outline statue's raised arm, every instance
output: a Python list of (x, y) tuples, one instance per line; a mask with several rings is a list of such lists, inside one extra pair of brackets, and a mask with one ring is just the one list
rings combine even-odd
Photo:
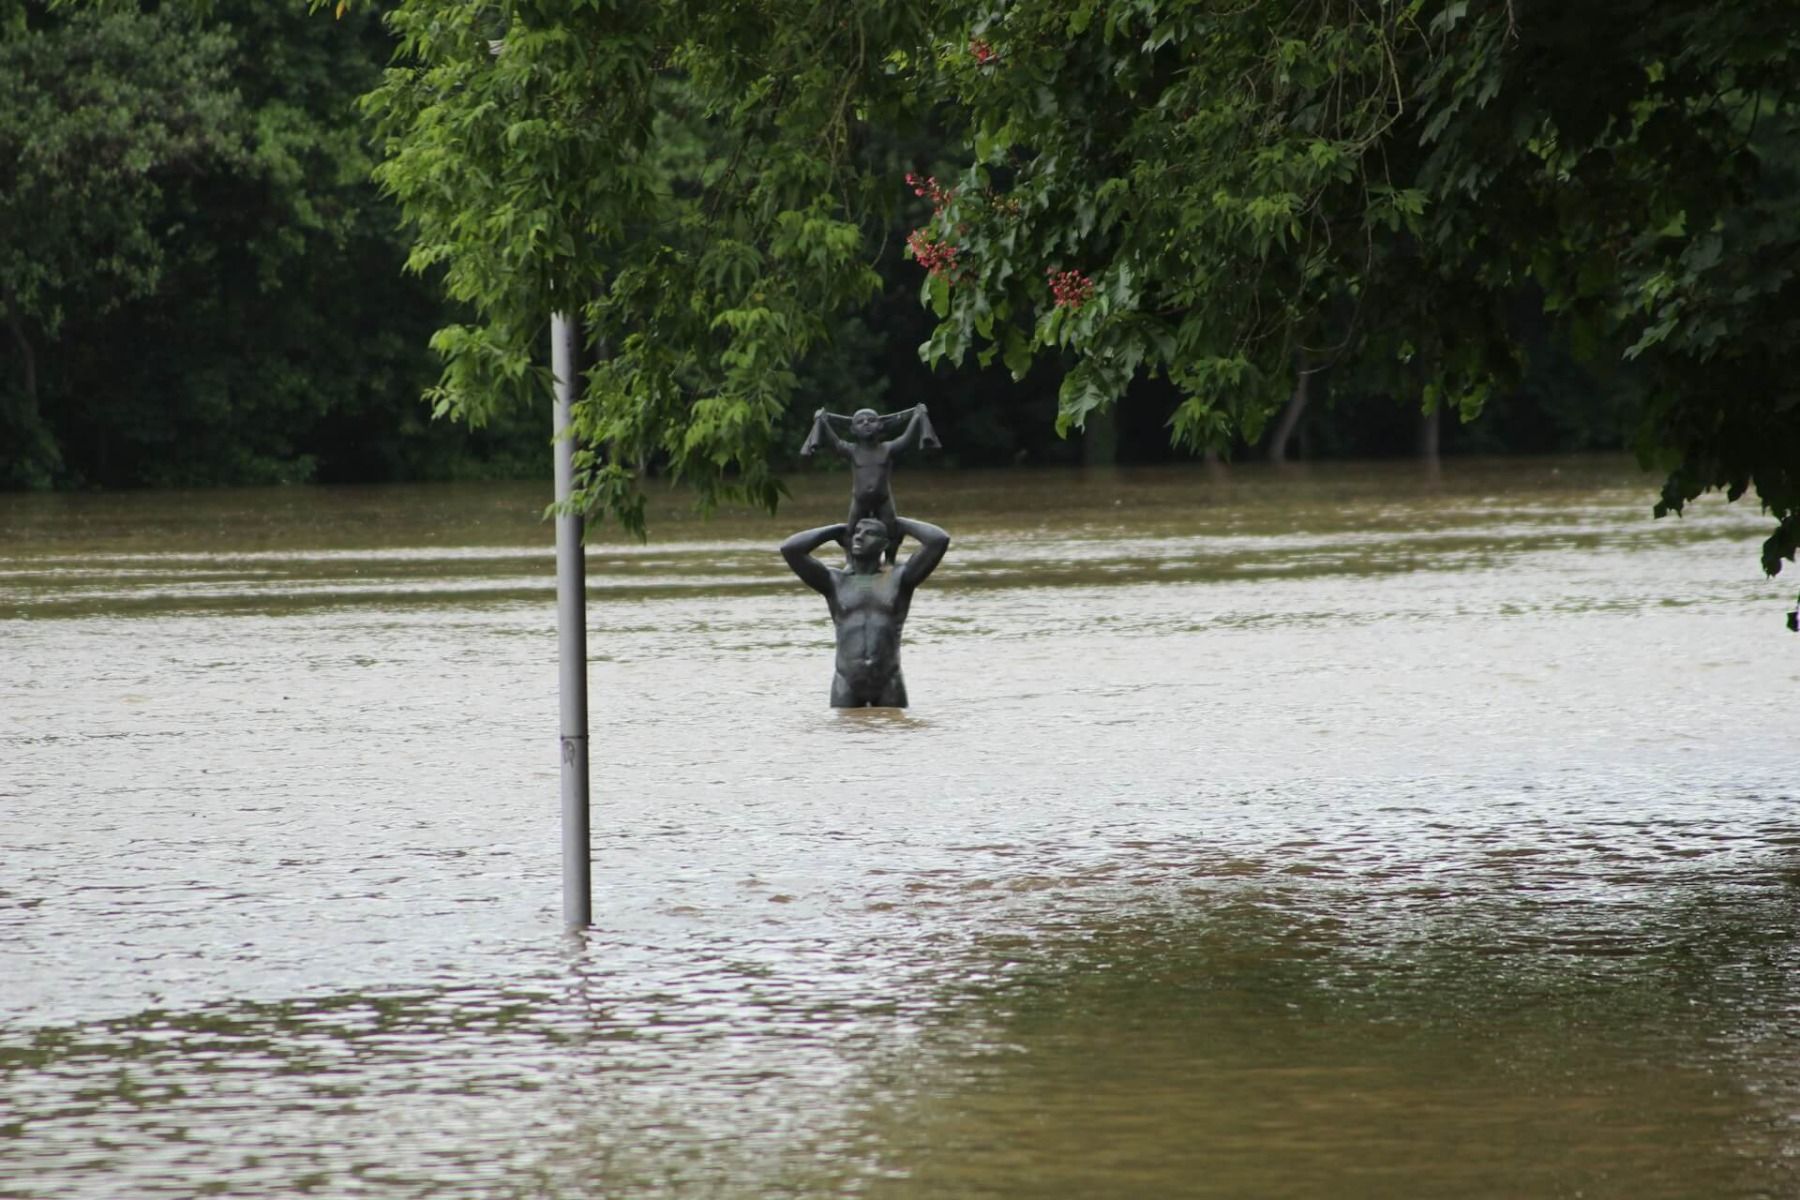
[(891, 452), (903, 452), (921, 446), (928, 449), (941, 448), (941, 443), (931, 422), (925, 404), (919, 404), (909, 409), (883, 414), (874, 414), (872, 410), (864, 409), (854, 414), (838, 414), (822, 408), (815, 411), (813, 424), (799, 451), (803, 457), (811, 457), (823, 445), (829, 445), (842, 455), (849, 456), (859, 435), (858, 425), (873, 422), (877, 440)]
[(847, 457), (852, 454), (853, 447), (839, 432), (837, 426), (841, 424), (845, 433), (851, 430), (851, 417), (828, 412), (822, 407), (815, 411), (813, 424), (808, 436), (800, 448), (801, 457), (811, 457), (817, 451), (821, 443), (829, 445), (841, 455)]
[(891, 454), (904, 452), (920, 446), (928, 448), (940, 448), (941, 444), (930, 421), (926, 406), (922, 403), (904, 412), (886, 414), (881, 417), (884, 435), (890, 436), (886, 445)]
[(835, 600), (830, 570), (812, 556), (812, 552), (828, 542), (844, 542), (848, 540), (845, 528), (841, 523), (796, 533), (781, 544), (780, 552), (791, 570), (805, 583), (831, 600)]
[(950, 545), (950, 536), (945, 530), (931, 523), (897, 516), (896, 523), (902, 533), (915, 539), (919, 546), (900, 567), (899, 587), (908, 594), (922, 584), (943, 559)]

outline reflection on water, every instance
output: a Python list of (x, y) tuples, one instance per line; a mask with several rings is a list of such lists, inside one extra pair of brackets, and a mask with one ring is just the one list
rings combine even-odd
[[(1642, 898), (1660, 931), (1578, 924), (1527, 939), (1452, 902), (1428, 937), (1370, 929), (1340, 915), (1368, 902), (1366, 889), (1294, 904), (1255, 886), (1246, 896), (1199, 888), (1165, 911), (1104, 922), (1007, 956), (1004, 980), (978, 989), (928, 1041), (934, 1067), (891, 1074), (867, 1118), (894, 1173), (872, 1195), (1150, 1194), (1359, 1196), (1428, 1195), (1794, 1195), (1793, 1019), (1776, 1008), (1792, 998), (1794, 895), (1784, 886), (1753, 902), (1723, 905), (1719, 896)], [(1721, 981), (1720, 968), (1749, 976)]]
[(909, 488), (958, 539), (908, 624), (909, 714), (826, 710), (831, 638), (820, 600), (785, 576), (771, 547), (790, 528), (836, 513), (841, 476), (807, 483), (784, 519), (653, 520), (656, 543), (592, 546), (598, 928), (581, 940), (558, 935), (554, 635), (541, 496), (510, 486), (0, 499), (0, 1196), (245, 1196), (1788, 1196), (1800, 1191), (1799, 873), (1792, 701), (1800, 672), (1775, 588), (1755, 572), (1755, 514), (1707, 504), (1681, 523), (1648, 521), (1642, 479), (1611, 464), (1452, 464), (1436, 482), (1404, 469), (945, 476)]

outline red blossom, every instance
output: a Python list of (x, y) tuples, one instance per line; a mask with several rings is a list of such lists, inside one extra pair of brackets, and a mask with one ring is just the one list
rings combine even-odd
[(938, 240), (927, 230), (915, 230), (908, 237), (907, 244), (915, 259), (933, 276), (943, 276), (954, 280), (957, 264), (957, 247)]
[[(957, 246), (942, 239), (930, 227), (912, 231), (907, 240), (907, 245), (914, 259), (924, 266), (930, 275), (954, 282), (960, 277)], [(907, 173), (905, 179), (915, 195), (928, 200), (936, 217), (941, 217), (955, 198), (955, 190), (944, 186), (936, 178)], [(958, 234), (967, 234), (967, 224), (958, 224)]]
[(1046, 268), (1046, 275), (1057, 307), (1066, 307), (1077, 311), (1094, 295), (1094, 283), (1076, 268), (1058, 272), (1053, 268)]
[(999, 55), (986, 40), (979, 38), (973, 38), (969, 45), (969, 50), (978, 65), (985, 66), (997, 61)]
[(943, 186), (933, 177), (921, 177), (909, 172), (905, 176), (905, 181), (914, 191), (915, 195), (929, 200), (936, 214), (941, 214), (955, 198), (955, 190)]

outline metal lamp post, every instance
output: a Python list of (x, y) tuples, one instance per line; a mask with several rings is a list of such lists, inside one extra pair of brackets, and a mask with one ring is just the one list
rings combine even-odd
[(563, 914), (565, 927), (573, 931), (592, 924), (585, 581), (582, 517), (567, 508), (573, 492), (574, 448), (571, 414), (577, 378), (577, 333), (574, 321), (565, 314), (552, 316), (552, 369), (556, 385), (553, 411), (555, 496), (558, 506), (555, 522), (556, 534), (562, 836)]

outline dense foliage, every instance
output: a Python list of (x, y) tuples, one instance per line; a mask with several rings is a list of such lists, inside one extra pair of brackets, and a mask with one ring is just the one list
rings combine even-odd
[(939, 322), (924, 351), (930, 360), (999, 359), (1020, 375), (1045, 352), (1064, 364), (1059, 425), (1079, 428), (1147, 376), (1174, 388), (1173, 438), (1196, 449), (1255, 439), (1301, 375), (1330, 374), (1335, 391), (1391, 393), (1467, 415), (1563, 367), (1644, 398), (1641, 452), (1669, 473), (1663, 504), (1673, 510), (1707, 489), (1755, 490), (1780, 523), (1763, 556), (1773, 572), (1800, 533), (1800, 413), (1786, 366), (1793, 327), (1796, 225), (1782, 204), (1794, 157), (1800, 11), (1785, 3), (1538, 2), (1243, 5), (1196, 0), (1088, 0), (1072, 4), (775, 0), (745, 5), (400, 1), (392, 16), (411, 64), (391, 73), (371, 105), (388, 138), (383, 177), (420, 233), (414, 265), (441, 265), (479, 319), (439, 337), (450, 364), (440, 404), (478, 415), (502, 384), (542, 384), (531, 366), (544, 313), (553, 306), (583, 313), (599, 351), (578, 425), (592, 456), (585, 503), (635, 519), (635, 464), (652, 452), (713, 488), (730, 483), (772, 501), (767, 439), (795, 385), (794, 367), (838, 312), (875, 288), (866, 244), (891, 210), (894, 132), (935, 126), (961, 159), (954, 173), (909, 177), (929, 211), (908, 244)]
[(1666, 475), (1665, 511), (1712, 489), (1756, 493), (1778, 521), (1763, 562), (1773, 572), (1800, 536), (1800, 406), (1792, 379), (1800, 225), (1788, 200), (1800, 171), (1800, 9), (1785, 1), (1475, 0), (1364, 2), (809, 0), (394, 0), (386, 5), (114, 4), (54, 8), (13, 0), (1, 4), (0, 169), (0, 264), (10, 364), (0, 377), (0, 483), (415, 477), (469, 468), (465, 447), (411, 399), (440, 359), (432, 405), (481, 429), (487, 454), (541, 456), (544, 342), (549, 311), (578, 313), (590, 348), (577, 422), (586, 509), (638, 524), (646, 472), (772, 505), (801, 415), (817, 404), (934, 402), (934, 416), (964, 463), (1056, 454), (1052, 427), (1103, 456), (1303, 444), (1320, 453), (1390, 452), (1412, 441), (1421, 410), (1481, 419), (1446, 437), (1470, 449), (1606, 447), (1632, 422), (1641, 456)]
[(801, 359), (826, 340), (839, 314), (874, 295), (880, 284), (863, 243), (864, 214), (891, 182), (870, 170), (856, 143), (864, 113), (898, 111), (912, 80), (883, 64), (889, 46), (927, 44), (923, 10), (902, 5), (726, 6), (707, 4), (477, 4), (401, 3), (389, 15), (407, 60), (367, 104), (389, 142), (380, 174), (420, 233), (411, 265), (443, 269), (450, 292), (481, 319), (442, 330), (434, 343), (447, 360), (438, 409), (479, 421), (500, 401), (541, 392), (544, 318), (552, 309), (578, 314), (599, 354), (589, 368), (579, 418), (584, 501), (637, 526), (642, 520), (637, 465), (652, 457), (695, 482), (708, 500), (727, 490), (771, 506), (779, 491), (771, 466), (771, 436), (796, 389)]
[[(435, 367), (425, 342), (451, 316), (431, 281), (405, 277), (398, 220), (368, 177), (374, 161), (354, 113), (355, 98), (375, 84), (392, 42), (371, 14), (321, 22), (300, 8), (238, 1), (204, 7), (14, 6), (0, 39), (0, 317), (7, 325), (0, 369), (0, 485), (260, 482), (448, 473), (484, 453), (461, 432), (430, 425), (416, 397)], [(532, 421), (532, 464), (541, 456), (543, 421)]]
[(157, 219), (168, 193), (244, 155), (243, 140), (232, 126), (236, 107), (224, 88), (225, 38), (182, 28), (180, 21), (157, 14), (80, 14), (49, 35), (9, 37), (0, 47), (0, 132), (0, 297), (20, 372), (4, 420), (19, 447), (8, 470), (27, 480), (46, 476), (58, 466), (57, 446), (40, 411), (39, 341), (59, 335), (71, 311), (102, 313), (155, 292), (167, 264), (167, 243)]
[(1165, 373), (1186, 397), (1173, 420), (1176, 439), (1205, 446), (1236, 432), (1255, 437), (1298, 371), (1322, 371), (1473, 414), (1561, 352), (1646, 399), (1639, 449), (1669, 474), (1661, 507), (1673, 510), (1706, 490), (1755, 491), (1780, 521), (1762, 556), (1771, 574), (1793, 553), (1800, 530), (1800, 399), (1791, 372), (1800, 299), (1800, 225), (1788, 200), (1800, 160), (1800, 9), (1789, 3), (1537, 2), (1350, 5), (1226, 5), (1178, 0), (1091, 0), (1071, 6), (969, 6), (967, 51), (941, 54), (940, 85), (970, 121), (971, 164), (947, 187), (927, 240), (956, 249), (954, 266), (934, 265), (929, 293), (942, 320), (929, 352), (958, 360), (975, 345), (1019, 363), (1041, 347), (1073, 351), (1078, 360), (1063, 386), (1061, 420), (1071, 424), (1118, 398), (1140, 370)]

